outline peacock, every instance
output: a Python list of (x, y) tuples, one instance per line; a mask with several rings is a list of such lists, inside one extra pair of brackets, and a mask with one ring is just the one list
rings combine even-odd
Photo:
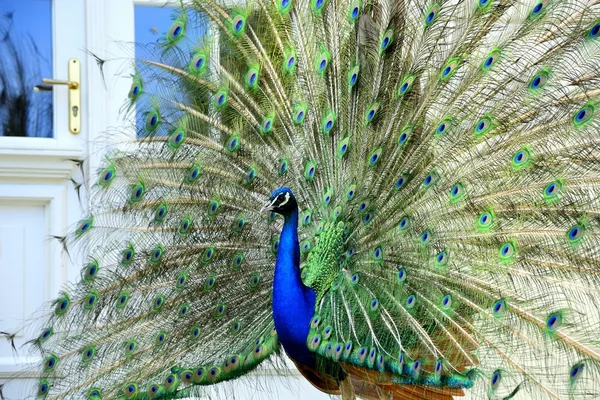
[[(107, 135), (112, 144), (97, 174), (89, 179), (92, 202), (87, 215), (62, 240), (67, 251), (85, 253), (79, 283), (67, 286), (49, 306), (34, 346), (41, 359), (35, 397), (42, 399), (194, 399), (210, 386), (244, 376), (265, 361), (275, 363), (286, 354), (317, 390), (346, 399), (448, 399), (466, 395), (476, 399), (600, 399), (600, 117), (596, 114), (600, 95), (600, 0), (192, 0), (177, 6), (170, 29), (131, 63), (131, 88), (123, 109), (128, 125)], [(187, 33), (198, 27), (208, 27), (200, 39)]]

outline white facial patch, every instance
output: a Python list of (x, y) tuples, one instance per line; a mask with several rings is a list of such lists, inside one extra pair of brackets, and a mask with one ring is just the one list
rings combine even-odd
[(279, 205), (280, 207), (285, 205), (290, 199), (290, 194), (291, 193), (287, 192), (285, 194), (285, 200)]

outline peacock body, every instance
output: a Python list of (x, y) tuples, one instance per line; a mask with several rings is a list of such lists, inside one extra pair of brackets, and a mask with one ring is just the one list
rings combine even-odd
[[(384, 0), (252, 0), (223, 4), (216, 0), (198, 0), (182, 5), (165, 37), (137, 61), (128, 106), (138, 111), (137, 136), (111, 134), (116, 145), (92, 183), (93, 205), (88, 216), (64, 239), (68, 251), (78, 246), (90, 250), (81, 281), (60, 293), (35, 344), (44, 358), (36, 396), (49, 399), (171, 399), (195, 396), (202, 388), (245, 375), (262, 362), (287, 352), (303, 375), (322, 391), (350, 398), (450, 399), (468, 391), (473, 398), (599, 398), (600, 352), (598, 341), (600, 284), (600, 142), (597, 103), (600, 92), (600, 3), (595, 0), (467, 0), (436, 1)], [(209, 24), (209, 33), (200, 41), (187, 38), (186, 31), (199, 24)]]

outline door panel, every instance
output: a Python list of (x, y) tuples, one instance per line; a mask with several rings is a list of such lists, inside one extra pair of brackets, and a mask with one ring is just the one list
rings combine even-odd
[[(44, 300), (44, 295), (47, 291), (44, 283), (47, 272), (48, 263), (44, 234), (47, 230), (45, 204), (35, 203), (28, 205), (22, 205), (0, 204), (0, 273), (4, 282), (11, 282), (4, 290), (0, 291), (0, 304), (8, 305), (3, 309), (2, 322), (2, 331), (13, 332), (18, 332), (17, 337), (18, 342), (23, 341), (23, 331), (19, 332), (20, 325)], [(43, 244), (33, 249), (30, 245), (36, 243)]]

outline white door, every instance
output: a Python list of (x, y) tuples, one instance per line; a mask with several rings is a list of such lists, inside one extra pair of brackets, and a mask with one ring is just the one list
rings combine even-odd
[[(75, 162), (84, 160), (89, 152), (88, 143), (95, 134), (90, 125), (88, 102), (90, 71), (89, 57), (84, 49), (88, 46), (85, 27), (90, 11), (83, 0), (0, 0), (0, 133), (0, 332), (16, 333), (14, 340), (16, 353), (7, 340), (0, 340), (0, 381), (15, 375), (23, 368), (22, 363), (34, 361), (22, 344), (37, 333), (18, 329), (45, 302), (55, 298), (61, 286), (68, 280), (77, 277), (77, 267), (68, 261), (53, 236), (61, 236), (73, 224), (81, 218), (82, 209), (71, 179), (80, 179)], [(44, 85), (41, 78), (69, 80), (68, 63), (79, 64), (80, 82), (81, 104), (71, 105), (77, 109), (69, 110), (69, 87)], [(3, 391), (6, 398), (22, 398), (22, 387), (12, 384)], [(73, 125), (71, 133), (70, 126), (69, 111), (79, 118), (80, 126)]]
[[(133, 41), (142, 44), (156, 41), (171, 25), (172, 6), (180, 5), (178, 0), (165, 6), (165, 0), (0, 0), (0, 137), (0, 332), (17, 333), (14, 341), (17, 352), (0, 335), (0, 385), (8, 378), (19, 377), (4, 388), (4, 396), (8, 399), (22, 398), (27, 386), (36, 385), (31, 376), (23, 372), (25, 364), (38, 362), (21, 345), (40, 333), (36, 331), (18, 329), (42, 304), (55, 298), (65, 282), (78, 280), (82, 256), (64, 254), (58, 241), (52, 238), (62, 236), (83, 217), (87, 201), (85, 187), (75, 190), (73, 182), (82, 182), (82, 174), (94, 173), (101, 162), (107, 133), (124, 123), (119, 111), (130, 89), (131, 58), (135, 52)], [(294, 372), (279, 377), (268, 368), (256, 373), (264, 376), (232, 383), (243, 398), (262, 399), (309, 399), (327, 398)], [(77, 110), (81, 125), (77, 133), (70, 132), (69, 87), (42, 85), (42, 78), (68, 79), (68, 62), (75, 57), (81, 64), (81, 107)], [(113, 60), (99, 68), (95, 55), (103, 59)], [(260, 384), (265, 379), (271, 384)], [(34, 86), (43, 89), (34, 92)]]

